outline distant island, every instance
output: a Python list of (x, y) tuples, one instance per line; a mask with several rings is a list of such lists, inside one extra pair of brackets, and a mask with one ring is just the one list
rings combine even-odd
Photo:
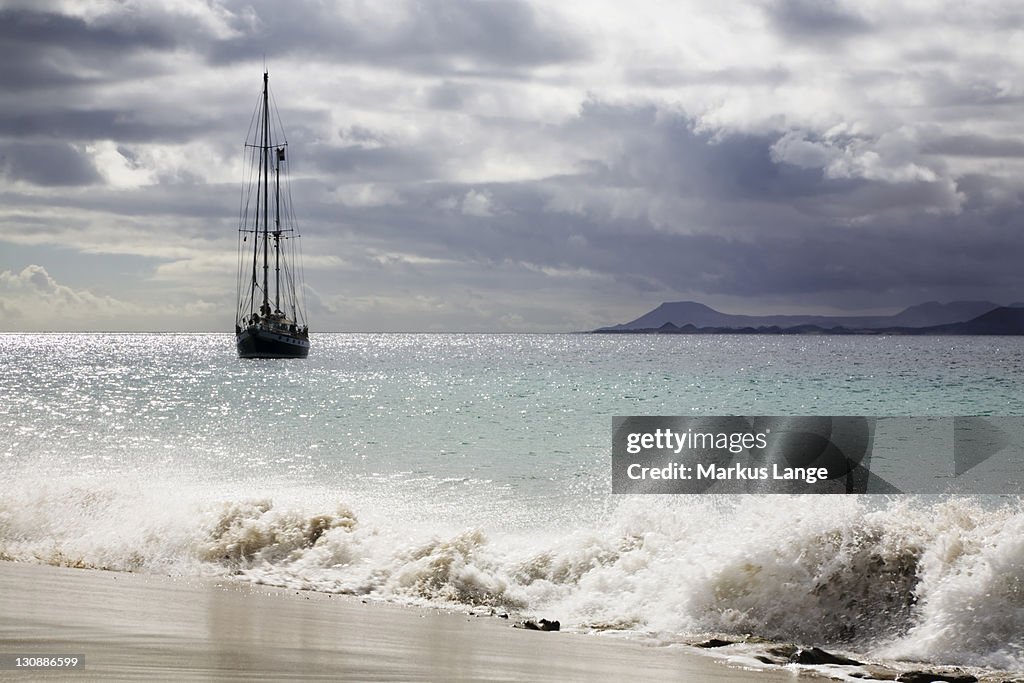
[(910, 307), (894, 315), (881, 316), (766, 315), (760, 316), (725, 314), (696, 301), (665, 302), (632, 322), (596, 329), (593, 333), (612, 334), (618, 333), (637, 334), (789, 334), (812, 335), (1024, 335), (1024, 301), (1004, 306), (986, 301), (929, 302)]

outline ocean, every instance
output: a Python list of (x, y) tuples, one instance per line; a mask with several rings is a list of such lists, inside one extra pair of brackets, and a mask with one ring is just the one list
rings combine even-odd
[(211, 576), (428, 606), (560, 620), (564, 627), (675, 643), (702, 634), (752, 634), (775, 641), (837, 647), (879, 658), (1024, 671), (1024, 509), (1018, 496), (613, 495), (611, 491), (611, 417), (617, 415), (725, 415), (1024, 416), (1024, 339), (1017, 337), (851, 337), (528, 334), (318, 334), (307, 361), (238, 360), (229, 334), (4, 334), (0, 347), (0, 559), (180, 576)]

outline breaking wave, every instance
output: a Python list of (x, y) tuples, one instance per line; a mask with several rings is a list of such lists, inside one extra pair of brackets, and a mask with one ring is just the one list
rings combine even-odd
[(461, 524), (399, 504), (335, 501), (329, 491), (228, 492), (172, 482), (80, 480), (9, 489), (0, 496), (0, 559), (115, 570), (229, 576), (261, 584), (369, 596), (403, 603), (553, 616), (567, 626), (585, 630), (622, 630), (672, 641), (694, 633), (752, 634), (774, 640), (837, 645), (886, 658), (1013, 669), (1024, 669), (1024, 512), (1019, 501), (946, 500), (904, 497), (883, 501), (851, 497), (626, 497), (601, 520), (555, 530), (548, 524), (508, 530), (486, 513), (476, 525)]

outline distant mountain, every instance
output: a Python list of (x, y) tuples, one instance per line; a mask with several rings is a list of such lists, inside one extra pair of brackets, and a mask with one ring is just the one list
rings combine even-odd
[[(1024, 307), (998, 307), (967, 321), (925, 326), (854, 327), (841, 325), (825, 327), (815, 324), (805, 323), (789, 326), (746, 326), (740, 327), (718, 326), (697, 326), (690, 323), (680, 326), (667, 322), (656, 328), (602, 328), (594, 332), (603, 333), (692, 334), (773, 334), (798, 335), (914, 335), (918, 336), (959, 335), (1024, 335)], [(923, 319), (919, 313), (915, 317), (909, 319)], [(854, 320), (857, 318), (849, 317), (844, 320)], [(899, 316), (892, 316), (888, 319), (893, 319)]]
[(932, 301), (907, 308), (891, 318), (892, 324), (907, 327), (925, 327), (967, 321), (982, 315), (999, 307), (999, 305), (988, 301), (957, 301), (944, 304)]
[(632, 329), (657, 328), (667, 323), (671, 323), (676, 326), (692, 325), (696, 327), (723, 326), (730, 324), (736, 318), (744, 318), (748, 316), (735, 316), (719, 312), (701, 303), (689, 301), (669, 302), (663, 303), (655, 309), (636, 319), (631, 322), (615, 326), (611, 329)]
[(777, 328), (784, 329), (802, 326), (811, 326), (825, 330), (838, 327), (854, 330), (864, 330), (903, 327), (911, 328), (944, 325), (968, 321), (1000, 307), (995, 303), (984, 301), (962, 301), (947, 303), (929, 302), (910, 307), (897, 314), (888, 316), (763, 315), (755, 316), (723, 313), (698, 302), (683, 301), (663, 303), (655, 309), (630, 322), (596, 330), (600, 332), (621, 332), (655, 330), (668, 324), (677, 327), (740, 329)]
[(1011, 307), (997, 308), (988, 312), (969, 321), (920, 329), (920, 333), (927, 334), (1001, 335), (1024, 335), (1024, 307)]

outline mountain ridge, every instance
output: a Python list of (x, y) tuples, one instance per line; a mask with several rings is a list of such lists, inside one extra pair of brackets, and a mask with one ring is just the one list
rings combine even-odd
[[(724, 313), (699, 302), (691, 301), (663, 302), (654, 309), (630, 322), (598, 329), (594, 332), (622, 332), (659, 329), (667, 323), (681, 329), (688, 325), (698, 328), (723, 328), (732, 329), (777, 327), (782, 329), (803, 326), (813, 326), (823, 329), (840, 328), (864, 330), (891, 328), (913, 328), (938, 326), (966, 322), (1002, 306), (988, 301), (957, 301), (946, 303), (931, 301), (911, 306), (893, 315), (879, 316), (779, 315), (748, 315)], [(1007, 308), (1021, 307), (1016, 303)]]

